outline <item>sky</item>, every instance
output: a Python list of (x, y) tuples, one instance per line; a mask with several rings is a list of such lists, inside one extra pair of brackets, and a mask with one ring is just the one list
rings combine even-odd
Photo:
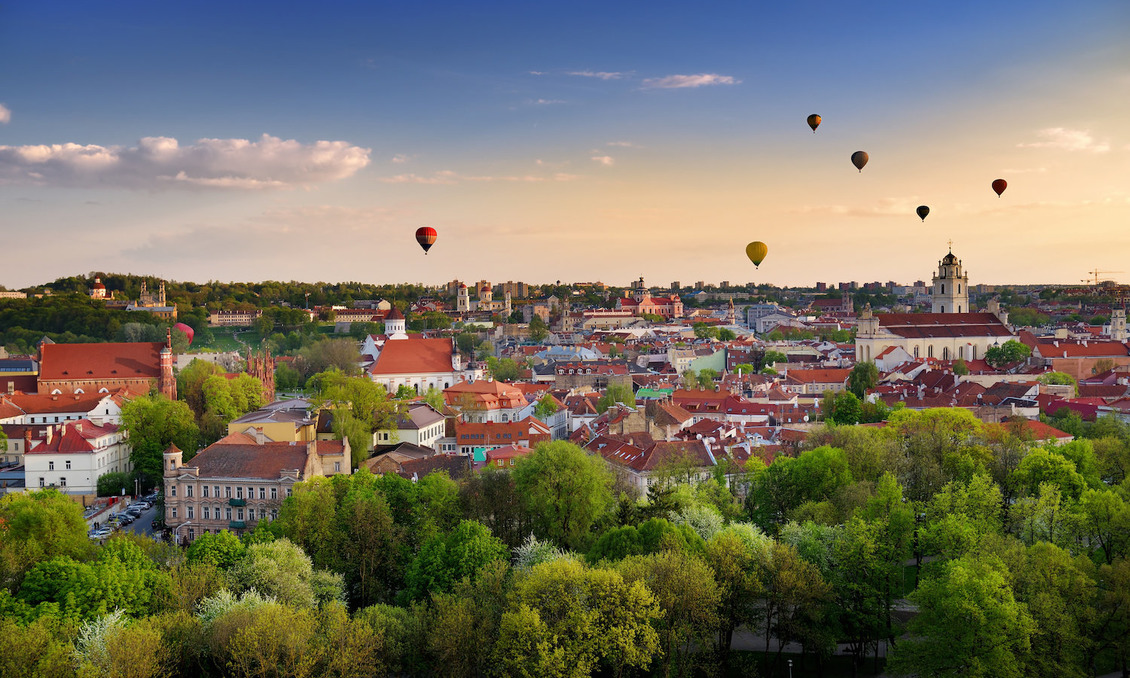
[[(951, 242), (974, 284), (1077, 283), (1098, 268), (1106, 278), (1130, 281), (1130, 5), (1124, 0), (984, 2), (333, 2), (308, 3), (15, 0), (0, 7), (0, 284), (13, 289), (95, 271), (143, 274), (184, 281), (304, 281), (437, 284), (452, 280), (595, 281), (621, 286), (642, 275), (650, 285), (723, 281), (812, 286), (816, 281), (927, 281)], [(420, 225), (438, 229), (438, 241), (425, 257), (412, 237)], [(756, 270), (744, 255), (745, 245), (756, 239), (768, 244), (769, 255)], [(861, 173), (849, 161), (857, 149), (871, 156)], [(999, 199), (989, 186), (998, 177), (1009, 183)], [(805, 122), (812, 112), (824, 119), (814, 134)], [(923, 223), (914, 212), (923, 203), (932, 210)]]

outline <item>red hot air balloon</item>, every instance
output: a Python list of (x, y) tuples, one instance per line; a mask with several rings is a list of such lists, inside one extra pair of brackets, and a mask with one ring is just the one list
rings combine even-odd
[(1000, 198), (1001, 195), (1007, 187), (1007, 182), (1003, 179), (997, 179), (992, 182), (992, 188)]
[(172, 329), (179, 330), (185, 334), (188, 340), (189, 345), (191, 345), (193, 341), (194, 337), (194, 332), (193, 328), (183, 323), (176, 323)]
[(435, 242), (437, 238), (437, 232), (434, 228), (428, 227), (421, 227), (416, 230), (415, 236), (416, 240), (419, 244), (426, 254), (431, 247)]
[(811, 128), (814, 134), (817, 128), (821, 123), (822, 119), (820, 115), (816, 114), (812, 114), (807, 117), (807, 123)]

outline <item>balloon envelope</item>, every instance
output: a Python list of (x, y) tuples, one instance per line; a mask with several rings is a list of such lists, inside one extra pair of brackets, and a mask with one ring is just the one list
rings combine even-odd
[(760, 264), (764, 259), (767, 254), (767, 247), (764, 242), (757, 241), (749, 243), (746, 248), (746, 253), (751, 262), (754, 263), (755, 267), (759, 267)]
[(997, 179), (992, 182), (992, 187), (998, 196), (999, 197), (1004, 191), (1007, 187), (1007, 182), (1003, 179)]
[(822, 119), (820, 115), (816, 114), (812, 114), (807, 117), (807, 122), (815, 134), (816, 129), (821, 123)]
[(851, 155), (852, 164), (861, 172), (864, 166), (868, 163), (869, 155), (863, 151), (857, 151)]
[(188, 340), (189, 345), (191, 345), (193, 341), (194, 337), (194, 332), (193, 328), (183, 323), (176, 323), (172, 328), (179, 330), (185, 334)]
[(435, 242), (437, 238), (437, 231), (430, 227), (420, 227), (416, 232), (415, 236), (416, 240), (426, 254), (430, 248)]
[(923, 222), (930, 211), (930, 207), (923, 205), (917, 208), (916, 211), (917, 215), (921, 218)]

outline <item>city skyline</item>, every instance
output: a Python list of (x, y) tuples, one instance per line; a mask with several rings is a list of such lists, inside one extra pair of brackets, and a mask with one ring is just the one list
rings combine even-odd
[[(1122, 3), (1035, 2), (1022, 6), (760, 6), (574, 3), (562, 8), (503, 3), (394, 6), (336, 3), (281, 12), (267, 4), (158, 6), (137, 2), (95, 7), (73, 2), (0, 8), (0, 58), (12, 65), (0, 90), (0, 223), (9, 260), (0, 283), (14, 289), (96, 269), (189, 281), (319, 280), (382, 283), (467, 279), (647, 281), (743, 281), (794, 287), (825, 281), (926, 280), (951, 241), (973, 284), (1077, 284), (1093, 268), (1116, 272), (1129, 252), (1130, 140), (1122, 110), (1130, 88), (1129, 7)], [(440, 238), (426, 258), (412, 239), (417, 226), (436, 227)], [(756, 271), (743, 254), (749, 240), (766, 241), (770, 254)], [(848, 161), (861, 148), (872, 158), (861, 174)], [(804, 122), (810, 112), (824, 117), (815, 135)], [(999, 199), (989, 186), (997, 177), (1010, 184)], [(924, 223), (913, 212), (919, 203), (932, 208)]]

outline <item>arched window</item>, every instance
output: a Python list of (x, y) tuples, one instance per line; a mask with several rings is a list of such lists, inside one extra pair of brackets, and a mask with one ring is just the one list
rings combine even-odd
[(940, 286), (940, 294), (945, 294), (945, 288), (944, 283), (941, 283)]
[(77, 394), (84, 394), (84, 390), (80, 388), (77, 388), (74, 393)]
[(962, 308), (959, 304), (957, 307), (957, 313), (961, 313), (962, 312)]
[(942, 359), (948, 361), (949, 359), (949, 354), (948, 347), (943, 347), (942, 355)]
[(913, 348), (913, 354), (914, 358), (918, 358), (919, 356), (919, 347), (920, 346), (916, 345)]
[(927, 348), (927, 357), (932, 358), (934, 357), (934, 350), (933, 345), (929, 345)]
[(976, 346), (972, 346), (971, 349), (971, 359), (976, 361), (977, 357), (977, 351)]

